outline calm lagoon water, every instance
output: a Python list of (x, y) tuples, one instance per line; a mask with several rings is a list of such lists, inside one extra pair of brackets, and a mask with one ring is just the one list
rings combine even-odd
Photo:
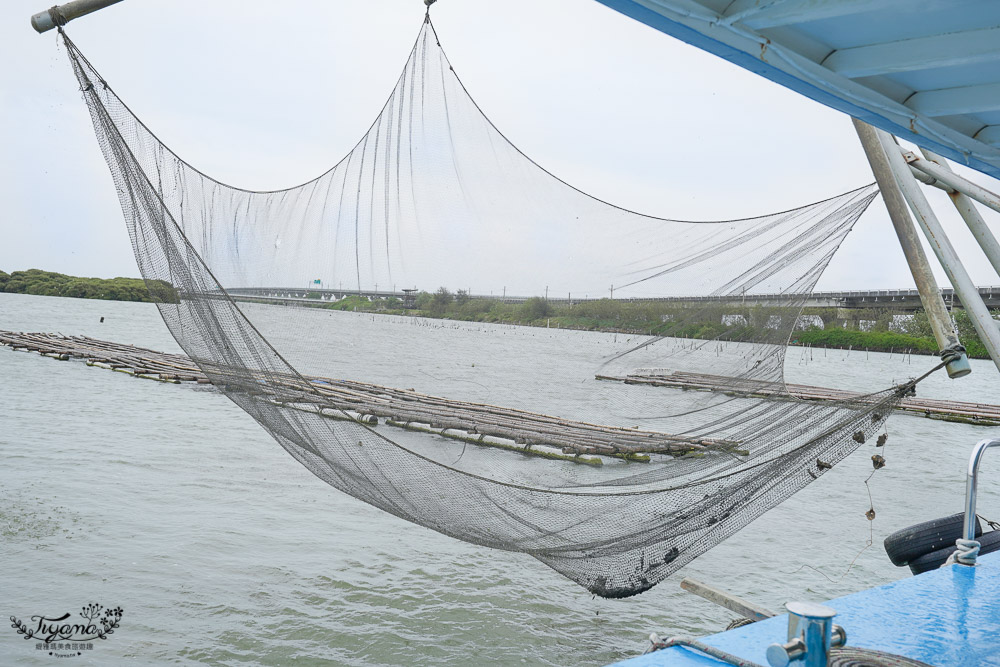
[[(371, 508), (329, 487), (300, 466), (242, 411), (211, 387), (163, 384), (2, 348), (0, 358), (0, 609), (5, 617), (71, 613), (92, 602), (125, 610), (119, 630), (73, 660), (79, 664), (217, 664), (470, 665), (474, 664), (601, 665), (640, 653), (650, 631), (691, 637), (721, 630), (733, 615), (678, 589), (683, 575), (698, 578), (775, 609), (788, 600), (820, 601), (910, 575), (889, 563), (880, 544), (887, 534), (912, 523), (962, 510), (966, 462), (973, 443), (1000, 430), (897, 415), (888, 422), (887, 466), (869, 482), (877, 519), (866, 521), (871, 452), (866, 445), (824, 477), (654, 589), (633, 599), (609, 601), (596, 598), (529, 557), (464, 544)], [(601, 360), (620, 340), (614, 335), (283, 309), (284, 323), (324, 331), (323, 343), (340, 351), (325, 359), (329, 375), (364, 369), (371, 381), (426, 389), (500, 403), (570, 412), (574, 391), (586, 391)], [(0, 294), (0, 329), (80, 334), (178, 352), (153, 305)], [(788, 381), (867, 390), (922, 373), (933, 363), (926, 357), (790, 348), (786, 361)], [(941, 372), (920, 385), (919, 395), (1000, 403), (1000, 382), (990, 363), (973, 361), (974, 375), (952, 382)], [(56, 659), (7, 628), (0, 633), (0, 664), (49, 665)], [(1000, 459), (999, 455), (984, 463), (980, 510), (986, 517), (1000, 517)], [(338, 340), (336, 332), (360, 330), (369, 355), (351, 351), (354, 335)], [(399, 336), (408, 337), (414, 363), (400, 363)], [(482, 336), (493, 336), (502, 354), (482, 356)], [(292, 358), (317, 351), (289, 349)]]

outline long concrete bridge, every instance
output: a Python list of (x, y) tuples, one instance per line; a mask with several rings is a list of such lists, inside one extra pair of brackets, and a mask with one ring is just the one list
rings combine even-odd
[[(298, 304), (312, 304), (338, 301), (348, 296), (359, 296), (370, 300), (394, 297), (403, 301), (415, 294), (415, 290), (375, 290), (269, 287), (231, 288), (227, 290), (230, 295), (239, 299), (251, 299), (275, 303)], [(917, 289), (891, 289), (886, 290), (838, 291), (815, 292), (805, 300), (804, 307), (829, 307), (855, 309), (887, 307), (902, 311), (914, 311), (922, 308)], [(614, 300), (628, 302), (663, 302), (696, 303), (715, 302), (731, 305), (767, 305), (787, 300), (787, 295), (777, 294), (742, 294), (736, 295), (691, 297), (619, 297)], [(986, 286), (977, 288), (988, 308), (1000, 308), (1000, 286)], [(522, 303), (533, 297), (522, 296), (470, 294), (469, 298), (490, 300), (513, 304)], [(943, 288), (942, 293), (946, 305), (962, 308), (961, 300), (951, 288)], [(567, 297), (549, 297), (549, 301), (555, 304), (568, 304), (599, 300), (594, 298), (573, 298)]]

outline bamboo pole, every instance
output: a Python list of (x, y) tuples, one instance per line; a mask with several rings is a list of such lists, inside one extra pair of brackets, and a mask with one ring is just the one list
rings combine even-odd
[[(678, 372), (667, 375), (619, 376), (597, 376), (597, 379), (635, 384), (673, 388), (703, 389), (750, 397), (756, 395), (778, 400), (789, 399), (841, 402), (854, 402), (864, 398), (864, 394), (842, 390), (792, 384), (787, 385), (787, 393), (781, 385), (774, 383), (771, 388), (761, 387), (754, 392), (733, 390), (728, 378), (721, 376), (700, 375)], [(917, 413), (935, 417), (959, 416), (1000, 423), (1000, 405), (905, 397), (896, 409), (903, 412)]]
[[(474, 441), (490, 437), (515, 444), (494, 445), (531, 454), (531, 447), (553, 448), (566, 453), (632, 458), (639, 454), (662, 454), (674, 456), (711, 451), (742, 453), (739, 442), (718, 438), (683, 436), (619, 426), (600, 425), (528, 411), (446, 398), (356, 381), (261, 373), (230, 375), (231, 369), (221, 366), (211, 375), (222, 384), (233, 384), (245, 391), (252, 391), (275, 404), (339, 419), (368, 423), (370, 417), (385, 419), (390, 426), (424, 424), (431, 430), (439, 429), (445, 436)], [(166, 382), (211, 382), (189, 357), (93, 339), (44, 334), (22, 334), (0, 331), (0, 343), (19, 349), (28, 349), (59, 359), (70, 357), (86, 359), (88, 364)], [(789, 384), (786, 391), (780, 383), (729, 378), (715, 375), (661, 370), (644, 375), (621, 378), (598, 376), (635, 384), (725, 392), (732, 395), (775, 400), (795, 400), (857, 402), (865, 397), (852, 392)], [(899, 410), (940, 418), (966, 419), (975, 423), (1000, 422), (1000, 406), (904, 398)], [(465, 435), (452, 435), (446, 431), (459, 431)], [(548, 456), (546, 449), (538, 455)]]

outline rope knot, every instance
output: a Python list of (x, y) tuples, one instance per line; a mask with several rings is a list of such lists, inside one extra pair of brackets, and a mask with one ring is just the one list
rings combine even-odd
[(956, 540), (956, 549), (947, 559), (942, 567), (953, 564), (960, 564), (970, 566), (975, 566), (976, 562), (981, 546), (979, 541), (960, 538)]
[(966, 352), (966, 348), (959, 343), (957, 343), (940, 351), (939, 355), (942, 360), (946, 364), (959, 359)]
[(62, 14), (59, 6), (55, 5), (48, 10), (49, 15), (54, 25), (60, 28), (66, 25), (67, 21), (64, 15)]

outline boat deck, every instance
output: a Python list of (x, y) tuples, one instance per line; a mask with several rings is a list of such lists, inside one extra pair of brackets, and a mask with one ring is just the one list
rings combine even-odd
[[(954, 565), (832, 600), (826, 603), (838, 613), (835, 622), (846, 629), (849, 646), (872, 649), (897, 654), (939, 667), (1000, 666), (1000, 646), (996, 643), (1000, 632), (1000, 552), (981, 556), (976, 568)], [(747, 660), (767, 666), (765, 651), (771, 643), (786, 641), (787, 613), (773, 618), (701, 639), (705, 643)], [(717, 667), (725, 663), (686, 648), (674, 647), (617, 663), (623, 667)]]

